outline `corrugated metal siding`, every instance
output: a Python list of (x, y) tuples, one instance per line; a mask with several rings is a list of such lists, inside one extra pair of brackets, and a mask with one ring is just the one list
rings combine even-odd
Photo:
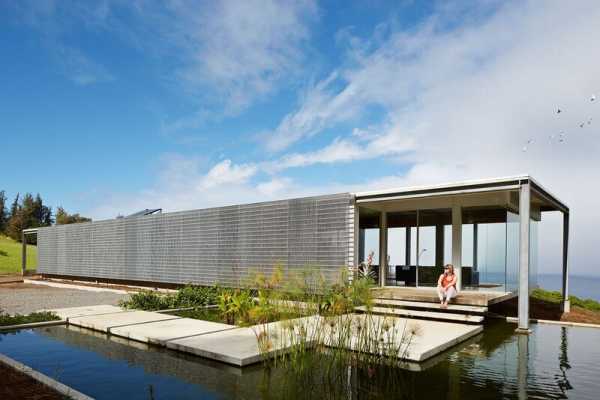
[(163, 214), (124, 219), (42, 228), (38, 230), (38, 273), (49, 274), (173, 283), (221, 284), (231, 286), (238, 285), (250, 270), (261, 270), (268, 274), (279, 263), (287, 269), (300, 269), (310, 266), (318, 266), (329, 279), (334, 279), (344, 267), (351, 266), (354, 256), (353, 243), (354, 209), (352, 196), (348, 194), (333, 195)]

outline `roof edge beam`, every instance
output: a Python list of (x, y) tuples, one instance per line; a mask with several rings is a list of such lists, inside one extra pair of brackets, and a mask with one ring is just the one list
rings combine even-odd
[(412, 194), (409, 193), (404, 195), (403, 194), (379, 197), (371, 196), (363, 198), (356, 197), (356, 203), (366, 203), (383, 201), (394, 200), (412, 199), (416, 198), (433, 197), (453, 195), (458, 195), (475, 193), (488, 192), (512, 190), (517, 190), (521, 186), (518, 184), (511, 184), (513, 185), (495, 186), (485, 187), (481, 188), (435, 191)]

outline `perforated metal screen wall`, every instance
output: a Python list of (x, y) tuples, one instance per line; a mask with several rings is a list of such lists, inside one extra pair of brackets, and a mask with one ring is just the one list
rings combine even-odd
[(250, 270), (261, 270), (268, 274), (278, 263), (287, 269), (300, 269), (310, 266), (319, 267), (329, 279), (334, 279), (343, 267), (349, 267), (353, 261), (354, 208), (351, 194), (333, 195), (188, 211), (43, 228), (38, 230), (38, 273), (47, 274), (171, 283), (221, 284), (235, 287)]

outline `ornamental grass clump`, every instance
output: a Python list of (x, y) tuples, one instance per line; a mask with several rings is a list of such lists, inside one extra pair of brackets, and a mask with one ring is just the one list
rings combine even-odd
[[(402, 359), (408, 356), (411, 341), (420, 334), (418, 324), (392, 317), (372, 315), (372, 297), (371, 292), (374, 282), (370, 274), (360, 274), (355, 272), (353, 279), (348, 279), (348, 274), (345, 268), (339, 276), (339, 281), (331, 285), (320, 270), (308, 268), (298, 273), (291, 274), (281, 281), (286, 283), (279, 286), (269, 286), (263, 302), (273, 305), (283, 314), (309, 317), (292, 319), (268, 330), (265, 324), (257, 334), (257, 340), (266, 341), (265, 335), (271, 335), (270, 343), (278, 342), (283, 350), (273, 358), (271, 353), (263, 355), (266, 363), (280, 363), (301, 371), (308, 367), (305, 361), (310, 351), (312, 362), (321, 355), (326, 358), (325, 369), (359, 363), (367, 365), (399, 365)], [(364, 313), (355, 314), (354, 309), (358, 306), (363, 306)], [(265, 306), (271, 312), (272, 308)]]

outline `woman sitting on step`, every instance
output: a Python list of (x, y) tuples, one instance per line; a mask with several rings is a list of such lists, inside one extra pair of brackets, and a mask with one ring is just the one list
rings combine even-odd
[(452, 264), (447, 264), (444, 268), (444, 273), (439, 276), (437, 289), (440, 302), (441, 308), (447, 308), (449, 300), (457, 296), (456, 284), (457, 278), (454, 272), (454, 268)]

